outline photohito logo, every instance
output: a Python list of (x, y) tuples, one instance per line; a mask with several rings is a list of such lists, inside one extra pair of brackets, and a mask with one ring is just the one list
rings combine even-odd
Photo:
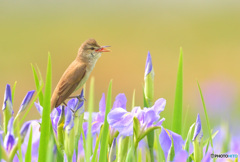
[(238, 154), (211, 154), (211, 158), (235, 158), (233, 159), (238, 158)]

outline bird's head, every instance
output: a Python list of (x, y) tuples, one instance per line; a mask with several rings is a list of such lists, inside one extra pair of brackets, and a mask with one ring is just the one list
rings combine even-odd
[(86, 59), (91, 61), (92, 60), (98, 59), (101, 55), (102, 52), (108, 52), (112, 51), (106, 48), (107, 47), (111, 47), (109, 46), (102, 46), (98, 45), (98, 44), (95, 39), (89, 39), (85, 41), (81, 46), (79, 50), (79, 54), (80, 56), (85, 58)]

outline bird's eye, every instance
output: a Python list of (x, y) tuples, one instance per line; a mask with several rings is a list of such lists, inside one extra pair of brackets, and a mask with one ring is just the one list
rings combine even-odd
[(96, 48), (92, 47), (89, 49), (93, 50)]

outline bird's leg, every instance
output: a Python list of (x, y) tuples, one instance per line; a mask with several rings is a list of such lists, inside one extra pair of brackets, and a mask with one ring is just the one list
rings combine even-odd
[(76, 98), (80, 101), (78, 102), (86, 101), (86, 99), (84, 98), (80, 98), (80, 96), (72, 96), (68, 97), (68, 99), (75, 98)]
[(68, 105), (66, 104), (64, 100), (63, 104), (66, 106)]

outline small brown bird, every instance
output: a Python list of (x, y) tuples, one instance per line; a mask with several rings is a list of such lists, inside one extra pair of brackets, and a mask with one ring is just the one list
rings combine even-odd
[(89, 39), (83, 43), (79, 49), (78, 54), (74, 61), (71, 63), (62, 76), (59, 81), (52, 95), (51, 102), (51, 109), (58, 107), (61, 104), (76, 90), (83, 86), (89, 77), (89, 76), (102, 52), (109, 52), (111, 51), (105, 47), (111, 47), (109, 46), (99, 46), (96, 41), (97, 40), (91, 39)]

